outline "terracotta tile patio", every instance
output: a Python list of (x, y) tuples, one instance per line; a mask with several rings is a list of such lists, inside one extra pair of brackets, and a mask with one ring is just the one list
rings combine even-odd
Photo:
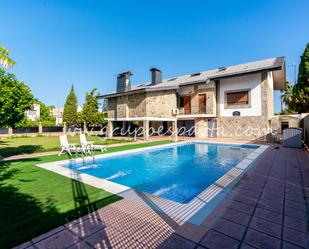
[(258, 248), (268, 249), (273, 248), (295, 249), (300, 248), (309, 248), (308, 216), (309, 184), (309, 157), (303, 150), (283, 148), (277, 149), (270, 147), (262, 155), (254, 164), (254, 165), (210, 215), (199, 225), (187, 223), (179, 224), (169, 217), (137, 199), (124, 199), (70, 223), (55, 229), (20, 246), (18, 248), (134, 248), (206, 248), (227, 249), (239, 248), (243, 249)]

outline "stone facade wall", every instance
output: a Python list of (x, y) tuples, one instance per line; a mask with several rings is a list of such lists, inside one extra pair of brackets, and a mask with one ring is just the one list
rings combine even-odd
[(151, 117), (166, 117), (168, 118), (173, 117), (172, 113), (172, 109), (173, 109), (177, 107), (176, 92), (175, 90), (168, 90), (166, 91), (165, 91), (148, 92), (146, 96), (146, 116)]
[(167, 90), (165, 91), (132, 94), (125, 96), (121, 96), (108, 99), (108, 118), (112, 118), (143, 117), (172, 117), (172, 109), (177, 108), (176, 91), (174, 90)]
[(296, 118), (290, 118), (289, 121), (289, 128), (299, 128), (300, 126), (300, 120)]
[[(250, 117), (221, 117), (216, 119), (217, 123), (217, 131), (213, 133), (218, 135), (216, 137), (223, 138), (229, 138), (247, 140), (265, 140), (267, 135), (271, 132), (270, 127), (270, 119), (264, 116), (252, 116)], [(208, 125), (208, 118), (195, 118), (195, 136), (199, 138), (208, 138), (208, 128), (212, 129)]]
[(279, 116), (275, 116), (271, 118), (271, 125), (270, 127), (272, 131), (277, 131), (281, 132), (281, 122)]
[(133, 94), (125, 96), (121, 96), (108, 99), (108, 118), (113, 118), (140, 117), (144, 117), (146, 114), (146, 93), (136, 93), (138, 94)]
[[(190, 86), (186, 86), (180, 87), (179, 92), (179, 96), (191, 96), (191, 114), (199, 114), (199, 94), (206, 94), (206, 112), (205, 114), (216, 114), (216, 101), (215, 95), (216, 97), (216, 92), (215, 85), (213, 84), (207, 85), (204, 83), (202, 84), (198, 84)], [(180, 110), (180, 114), (183, 114), (184, 112), (183, 108), (179, 108)]]
[(214, 114), (212, 115), (216, 116), (216, 90), (217, 89), (213, 88), (206, 91), (206, 114)]
[(228, 137), (238, 139), (236, 138), (243, 139), (254, 139), (252, 140), (260, 139), (264, 139), (269, 132), (269, 126), (270, 122), (267, 116), (249, 116), (243, 117), (221, 117), (217, 118), (217, 129), (218, 127), (217, 133), (218, 137)]
[(271, 129), (274, 131), (280, 131), (278, 132), (282, 133), (281, 127), (281, 123), (284, 122), (288, 122), (288, 127), (291, 128), (300, 128), (300, 122), (301, 122), (300, 118), (290, 115), (279, 115), (277, 116), (273, 116), (271, 119)]
[(128, 102), (129, 113), (129, 117), (142, 117), (146, 116), (146, 93), (138, 93), (140, 94), (136, 94), (128, 95)]
[(108, 109), (107, 113), (107, 117), (110, 118), (115, 118), (116, 116), (116, 108), (117, 110), (116, 103), (116, 98), (109, 98), (107, 101), (107, 109)]
[[(172, 114), (172, 109), (177, 108), (177, 95), (176, 90), (166, 90), (153, 92), (131, 94), (126, 96), (120, 96), (108, 99), (108, 118), (147, 117), (154, 117), (169, 118), (174, 117)], [(216, 115), (216, 90), (214, 84), (206, 85), (205, 83), (182, 87), (179, 91), (180, 96), (191, 95), (191, 114), (199, 114), (199, 94), (206, 94), (206, 114), (211, 114)]]
[(110, 98), (108, 99), (107, 104), (108, 109), (107, 113), (107, 117), (109, 118), (113, 118), (117, 117), (119, 118), (123, 118), (127, 117), (128, 111), (128, 106), (126, 102), (127, 97), (125, 96), (119, 96), (121, 97)]
[(121, 97), (117, 97), (117, 107), (116, 111), (118, 119), (119, 118), (126, 118), (128, 115), (128, 109), (127, 100), (127, 96), (119, 96)]
[(126, 102), (126, 96), (119, 96), (121, 97), (109, 98), (108, 101), (108, 113), (107, 111), (108, 118), (113, 118), (117, 117), (120, 118), (124, 118), (127, 116), (128, 112), (128, 108)]

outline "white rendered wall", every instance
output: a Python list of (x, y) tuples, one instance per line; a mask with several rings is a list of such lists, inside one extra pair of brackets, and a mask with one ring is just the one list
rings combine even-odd
[[(256, 73), (258, 74), (247, 75), (239, 77), (231, 78), (220, 80), (220, 116), (225, 117), (231, 117), (234, 111), (239, 111), (241, 114), (241, 116), (260, 116), (262, 112), (261, 111), (261, 73)], [(225, 108), (224, 104), (225, 98), (225, 91), (236, 90), (245, 90), (250, 88), (249, 95), (250, 93), (249, 99), (250, 97), (251, 104), (250, 108), (237, 108), (233, 109), (229, 108)]]

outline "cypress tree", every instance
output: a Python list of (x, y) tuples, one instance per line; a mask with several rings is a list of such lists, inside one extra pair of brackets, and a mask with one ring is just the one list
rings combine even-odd
[(74, 92), (74, 88), (72, 84), (72, 86), (69, 95), (68, 95), (64, 106), (63, 117), (63, 122), (67, 122), (65, 123), (69, 126), (74, 125), (77, 123), (77, 107), (78, 109), (77, 102), (77, 98)]
[(301, 113), (309, 112), (309, 43), (307, 43), (306, 47), (302, 56), (301, 57), (301, 61), (299, 67), (298, 78), (297, 83), (294, 87), (294, 101), (298, 112)]
[(86, 92), (85, 103), (83, 106), (82, 115), (83, 122), (87, 125), (94, 125), (98, 124), (98, 103), (97, 96), (98, 94), (95, 95), (96, 89), (93, 89), (90, 93)]
[(301, 57), (301, 61), (299, 66), (298, 79), (297, 83), (298, 87), (309, 87), (309, 43), (307, 43), (306, 47), (302, 56)]

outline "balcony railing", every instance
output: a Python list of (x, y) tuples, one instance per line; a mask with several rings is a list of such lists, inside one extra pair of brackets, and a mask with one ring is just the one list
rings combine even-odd
[(200, 106), (196, 108), (192, 107), (194, 108), (191, 107), (191, 109), (179, 108), (178, 107), (179, 111), (179, 114), (182, 115), (198, 114), (206, 114), (206, 106)]

